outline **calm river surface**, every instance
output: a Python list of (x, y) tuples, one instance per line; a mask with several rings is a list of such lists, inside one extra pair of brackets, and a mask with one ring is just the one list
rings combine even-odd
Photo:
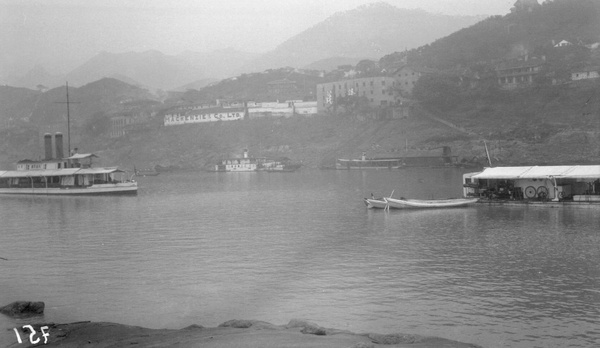
[(31, 321), (70, 322), (85, 320), (108, 321), (154, 328), (181, 328), (194, 323), (212, 327), (231, 319), (257, 319), (281, 325), (294, 318), (308, 319), (320, 325), (357, 332), (393, 333), (398, 332), (439, 336), (489, 347), (600, 347), (600, 210), (578, 208), (476, 207), (421, 211), (367, 210), (361, 199), (371, 193), (419, 198), (440, 198), (461, 196), (461, 171), (456, 169), (412, 169), (371, 171), (302, 170), (295, 173), (168, 173), (140, 179), (140, 193), (133, 197), (0, 197), (0, 258), (0, 288), (0, 306), (18, 300), (45, 301), (47, 314), (42, 318), (16, 321), (0, 315), (0, 346), (17, 346), (12, 327), (25, 325)]

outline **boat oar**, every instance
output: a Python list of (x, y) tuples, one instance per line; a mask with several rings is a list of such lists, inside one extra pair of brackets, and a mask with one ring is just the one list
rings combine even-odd
[[(386, 200), (386, 205), (385, 210), (389, 211), (389, 202), (385, 198), (384, 196), (384, 200)], [(391, 198), (395, 190), (393, 190), (388, 198)]]

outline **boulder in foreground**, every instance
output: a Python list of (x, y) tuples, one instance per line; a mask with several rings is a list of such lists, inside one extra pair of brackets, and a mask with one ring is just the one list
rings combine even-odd
[(43, 302), (19, 301), (15, 301), (15, 302), (0, 308), (0, 313), (4, 314), (11, 317), (25, 317), (41, 315), (44, 313), (45, 303)]

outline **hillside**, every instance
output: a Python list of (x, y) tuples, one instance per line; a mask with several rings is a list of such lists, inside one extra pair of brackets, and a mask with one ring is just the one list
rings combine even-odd
[[(157, 103), (145, 90), (111, 79), (105, 79), (72, 90), (73, 111), (77, 115), (74, 141), (83, 151), (98, 152), (105, 164), (113, 163), (132, 168), (134, 163), (138, 168), (159, 165), (199, 170), (219, 158), (238, 155), (247, 147), (254, 156), (285, 156), (315, 168), (332, 164), (336, 157), (359, 157), (362, 151), (367, 151), (368, 156), (439, 155), (443, 146), (451, 146), (453, 154), (466, 162), (484, 164), (484, 141), (490, 150), (494, 165), (600, 163), (600, 79), (569, 81), (570, 71), (583, 65), (600, 65), (600, 51), (586, 48), (586, 44), (600, 42), (598, 2), (589, 1), (555, 0), (529, 12), (514, 12), (502, 17), (493, 17), (409, 52), (409, 60), (416, 58), (441, 72), (420, 78), (413, 91), (416, 101), (411, 117), (403, 119), (368, 119), (362, 115), (320, 115), (313, 117), (273, 118), (170, 127), (162, 126), (161, 110), (170, 105)], [(16, 160), (41, 154), (40, 137), (48, 126), (64, 124), (65, 112), (63, 88), (42, 92), (5, 87), (0, 89), (1, 115), (5, 120), (17, 114), (23, 125), (0, 133), (0, 163), (5, 167)], [(224, 80), (197, 91), (188, 91), (177, 102), (210, 101), (220, 98), (268, 100), (268, 82), (285, 78), (302, 83), (301, 93), (309, 96), (315, 85), (327, 77), (285, 68), (247, 74)], [(547, 56), (546, 65), (530, 86), (511, 91), (500, 89), (495, 73), (497, 62), (528, 52), (540, 52)], [(157, 113), (146, 128), (115, 139), (100, 131), (107, 114), (122, 112), (128, 103), (136, 101)], [(551, 40), (580, 36), (582, 42), (567, 47), (553, 48)], [(403, 57), (404, 52), (381, 57), (379, 67), (396, 65)], [(473, 84), (463, 82), (474, 75)], [(469, 70), (475, 74), (462, 74)]]
[(431, 14), (421, 10), (413, 10), (401, 9), (383, 2), (367, 5), (349, 11), (336, 13), (332, 16), (282, 43), (272, 51), (260, 56), (240, 69), (240, 73), (248, 73), (289, 66), (299, 68), (306, 66), (314, 62), (333, 57), (354, 58), (358, 61), (365, 58), (376, 59), (390, 52), (401, 51), (421, 46), (462, 28), (467, 27), (479, 21), (482, 17), (458, 16), (450, 16)]
[[(198, 125), (159, 127), (149, 131), (132, 134), (116, 140), (100, 139), (87, 143), (86, 148), (99, 154), (104, 164), (117, 163), (126, 168), (161, 166), (200, 170), (220, 158), (240, 156), (245, 147), (255, 156), (288, 157), (296, 161), (302, 161), (307, 169), (333, 165), (336, 158), (358, 158), (364, 150), (368, 156), (386, 157), (424, 155), (440, 155), (443, 146), (450, 146), (453, 154), (459, 156), (459, 160), (471, 165), (486, 165), (484, 143), (488, 146), (494, 165), (561, 164), (591, 164), (600, 162), (600, 97), (590, 97), (599, 85), (580, 87), (562, 95), (555, 102), (548, 103), (548, 95), (529, 95), (525, 98), (515, 97), (496, 104), (478, 103), (478, 111), (470, 114), (470, 122), (464, 123), (461, 114), (466, 111), (459, 106), (455, 113), (444, 115), (460, 127), (455, 129), (432, 119), (429, 112), (419, 107), (410, 119), (366, 120), (351, 119), (343, 115), (331, 116), (300, 117), (285, 119), (272, 118)], [(537, 117), (554, 113), (553, 122), (517, 123), (518, 115), (511, 113), (525, 104), (531, 104), (526, 113), (545, 105)], [(507, 101), (513, 104), (513, 109), (502, 108)]]
[(268, 85), (271, 82), (285, 79), (296, 82), (297, 93), (294, 99), (314, 100), (315, 97), (316, 85), (324, 80), (322, 79), (317, 71), (309, 71), (301, 72), (291, 68), (283, 68), (279, 69), (270, 69), (264, 72), (256, 73), (244, 74), (217, 82), (210, 85), (199, 90), (188, 90), (181, 99), (193, 102), (213, 102), (217, 99), (230, 99), (252, 101), (275, 101), (276, 97), (272, 96), (269, 92)]
[[(590, 44), (600, 41), (600, 2), (592, 0), (556, 0), (545, 2), (532, 11), (514, 11), (507, 15), (490, 17), (471, 26), (457, 31), (423, 46), (408, 51), (408, 61), (432, 68), (439, 69), (451, 69), (458, 66), (476, 68), (485, 62), (495, 62), (501, 59), (520, 57), (527, 54), (534, 56), (551, 55), (553, 44), (563, 40), (578, 44)], [(402, 55), (390, 54), (380, 60), (389, 64), (402, 59)]]

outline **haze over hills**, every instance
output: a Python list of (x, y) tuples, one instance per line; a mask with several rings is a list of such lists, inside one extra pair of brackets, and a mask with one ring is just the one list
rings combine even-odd
[(197, 52), (187, 51), (178, 55), (167, 55), (155, 50), (119, 53), (102, 52), (63, 76), (53, 76), (46, 72), (42, 66), (37, 66), (24, 76), (8, 82), (10, 86), (34, 88), (39, 84), (51, 88), (63, 85), (66, 80), (73, 86), (79, 86), (106, 77), (118, 78), (128, 83), (152, 90), (185, 89), (185, 86), (203, 86), (201, 80), (226, 78), (241, 74), (288, 66), (296, 68), (315, 67), (334, 68), (338, 65), (353, 64), (365, 58), (377, 59), (386, 54), (413, 48), (426, 44), (460, 29), (474, 24), (484, 17), (478, 16), (452, 16), (431, 14), (421, 10), (405, 10), (381, 2), (344, 12), (338, 12), (324, 21), (287, 40), (272, 51), (264, 54), (242, 52), (231, 48), (209, 52)]
[[(163, 127), (160, 114), (183, 98), (158, 102), (145, 90), (107, 79), (72, 90), (72, 100), (82, 102), (72, 109), (82, 127), (98, 119), (93, 116), (102, 111), (106, 116), (121, 115), (127, 100), (138, 101), (154, 112), (150, 128), (115, 139), (105, 132), (88, 133), (84, 144), (93, 149), (111, 148), (106, 156), (125, 164), (134, 159), (139, 162), (183, 167), (199, 165), (228, 153), (237, 153), (246, 146), (258, 156), (262, 152), (310, 161), (314, 165), (341, 156), (356, 156), (376, 145), (377, 151), (402, 149), (409, 143), (416, 151), (451, 146), (453, 153), (468, 159), (482, 153), (482, 140), (486, 140), (495, 157), (508, 159), (512, 164), (575, 163), (599, 162), (600, 154), (600, 101), (598, 94), (600, 78), (572, 82), (570, 73), (586, 66), (600, 67), (599, 31), (600, 5), (596, 0), (553, 0), (531, 10), (514, 11), (504, 16), (494, 16), (415, 49), (382, 56), (377, 66), (392, 66), (408, 55), (408, 59), (440, 70), (418, 81), (413, 92), (416, 104), (415, 112), (406, 119), (377, 119), (350, 112), (342, 112), (338, 115), (321, 114), (317, 117), (265, 118), (236, 123), (176, 127)], [(29, 129), (35, 138), (59, 122), (64, 124), (65, 106), (55, 102), (64, 101), (64, 88), (43, 92), (0, 86), (0, 122), (17, 118), (22, 121), (11, 128), (0, 129), (0, 162), (10, 164), (26, 153), (20, 138), (12, 137)], [(267, 82), (285, 77), (299, 81), (293, 69), (271, 69), (258, 73), (248, 73), (222, 81), (208, 88), (186, 93), (185, 101), (209, 102), (230, 96), (246, 99), (268, 93)], [(516, 47), (525, 48), (517, 53), (546, 56), (545, 64), (531, 85), (515, 90), (503, 90), (498, 82), (496, 65), (514, 57)], [(552, 40), (572, 40), (572, 45), (555, 47)], [(445, 120), (454, 127), (434, 121), (431, 116)], [(31, 142), (28, 153), (40, 152)]]
[(177, 88), (186, 85), (193, 85), (204, 80), (208, 79), (213, 80), (229, 76), (235, 64), (241, 64), (254, 56), (254, 54), (239, 52), (232, 49), (226, 49), (209, 53), (185, 52), (176, 56), (170, 56), (157, 51), (134, 52), (118, 53), (102, 52), (92, 58), (64, 76), (58, 76), (50, 75), (43, 67), (38, 65), (24, 76), (12, 82), (12, 86), (33, 88), (40, 84), (51, 88), (63, 85), (67, 80), (71, 86), (81, 86), (106, 77), (115, 78), (130, 84), (153, 90), (159, 89), (168, 90)]
[(353, 10), (337, 13), (320, 23), (289, 39), (271, 51), (258, 57), (242, 67), (238, 72), (254, 72), (288, 66), (295, 67), (303, 67), (317, 61), (333, 57), (339, 57), (346, 60), (345, 65), (348, 58), (355, 58), (356, 62), (364, 58), (377, 59), (392, 52), (415, 48), (434, 41), (460, 29), (468, 27), (483, 19), (483, 16), (453, 16), (433, 14), (420, 10), (413, 10), (401, 9), (383, 2), (361, 6)]

